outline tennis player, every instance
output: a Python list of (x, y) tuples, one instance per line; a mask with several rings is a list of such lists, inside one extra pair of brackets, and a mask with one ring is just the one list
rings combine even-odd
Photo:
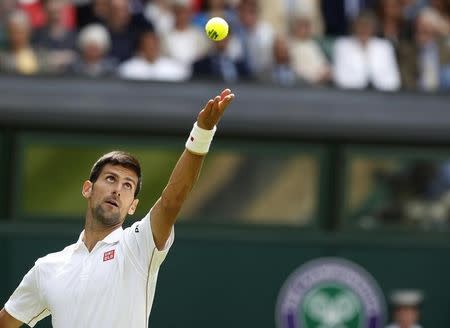
[(51, 314), (54, 328), (147, 328), (156, 286), (158, 271), (174, 240), (174, 224), (181, 208), (199, 175), (203, 160), (208, 151), (219, 121), (227, 107), (235, 96), (227, 88), (219, 96), (209, 100), (200, 112), (186, 143), (186, 149), (179, 159), (161, 196), (144, 218), (126, 229), (122, 228), (126, 216), (134, 213), (138, 204), (138, 194), (141, 187), (141, 170), (139, 162), (132, 156), (124, 152), (116, 151), (104, 155), (94, 164), (89, 179), (82, 185), (82, 195), (88, 201), (84, 229), (80, 235), (78, 241), (59, 252), (50, 254), (37, 260), (0, 312), (0, 328), (16, 328), (25, 323), (33, 328), (37, 322)]

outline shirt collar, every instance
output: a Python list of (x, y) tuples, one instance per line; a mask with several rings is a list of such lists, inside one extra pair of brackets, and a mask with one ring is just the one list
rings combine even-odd
[(123, 229), (121, 226), (119, 227), (113, 231), (102, 240), (104, 242), (108, 244), (112, 244), (117, 242), (119, 241), (121, 236), (122, 236), (123, 230)]
[[(122, 226), (120, 226), (109, 234), (102, 240), (99, 242), (103, 242), (109, 244), (113, 244), (119, 241), (123, 233), (123, 230)], [(83, 230), (80, 234), (78, 239), (76, 243), (76, 248), (81, 247), (79, 246), (85, 245), (83, 241), (85, 230)]]

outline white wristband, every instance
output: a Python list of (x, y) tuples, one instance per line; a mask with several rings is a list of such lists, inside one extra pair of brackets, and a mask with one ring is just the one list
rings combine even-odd
[(204, 155), (208, 153), (210, 146), (217, 128), (216, 126), (211, 130), (201, 129), (197, 124), (197, 122), (195, 122), (192, 130), (191, 131), (190, 135), (187, 140), (185, 145), (188, 150), (193, 153), (199, 155)]

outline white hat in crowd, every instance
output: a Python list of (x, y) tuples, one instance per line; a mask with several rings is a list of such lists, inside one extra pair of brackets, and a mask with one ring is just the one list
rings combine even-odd
[(106, 28), (99, 24), (90, 24), (85, 27), (80, 31), (78, 39), (78, 45), (80, 49), (84, 49), (88, 44), (95, 44), (104, 50), (105, 52), (109, 50), (111, 44), (111, 40), (108, 32)]
[(396, 290), (391, 293), (390, 298), (392, 305), (397, 306), (417, 306), (421, 304), (423, 300), (423, 294), (421, 291), (412, 289), (410, 290)]

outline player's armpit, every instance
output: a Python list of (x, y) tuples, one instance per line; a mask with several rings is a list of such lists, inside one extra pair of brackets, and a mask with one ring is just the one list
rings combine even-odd
[(16, 328), (21, 327), (23, 323), (13, 317), (3, 308), (0, 312), (0, 328)]

